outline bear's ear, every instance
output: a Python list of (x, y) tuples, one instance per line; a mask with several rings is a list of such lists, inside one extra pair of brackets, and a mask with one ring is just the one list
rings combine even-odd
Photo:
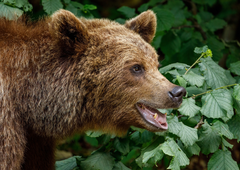
[(125, 23), (125, 27), (134, 31), (140, 35), (146, 42), (150, 43), (154, 37), (155, 35), (157, 22), (156, 21), (156, 15), (152, 12), (154, 11), (149, 10), (147, 11), (142, 13), (136, 17), (132, 19), (131, 19)]
[(61, 9), (53, 14), (51, 17), (50, 26), (50, 30), (57, 43), (57, 44), (64, 53), (71, 54), (82, 52), (87, 48), (88, 40), (88, 32), (85, 25), (81, 21), (81, 20), (76, 17), (75, 16), (75, 15), (70, 12), (66, 10)]

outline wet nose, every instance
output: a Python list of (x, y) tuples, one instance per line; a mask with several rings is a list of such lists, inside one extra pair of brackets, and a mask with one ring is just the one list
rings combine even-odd
[(170, 90), (168, 93), (170, 97), (174, 102), (178, 102), (178, 103), (182, 102), (182, 97), (186, 95), (186, 91), (185, 88), (181, 87), (182, 86), (177, 86), (173, 88), (171, 92)]

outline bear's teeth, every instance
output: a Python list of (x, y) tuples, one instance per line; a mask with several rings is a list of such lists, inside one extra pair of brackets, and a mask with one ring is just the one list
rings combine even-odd
[(157, 119), (157, 113), (155, 113), (154, 118), (155, 119)]

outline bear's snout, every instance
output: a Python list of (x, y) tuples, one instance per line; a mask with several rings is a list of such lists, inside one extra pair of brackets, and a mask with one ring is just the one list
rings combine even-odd
[(180, 86), (177, 86), (173, 88), (172, 91), (169, 91), (168, 94), (171, 99), (175, 102), (180, 104), (182, 101), (183, 96), (187, 95), (186, 94), (186, 92), (185, 88), (184, 88)]

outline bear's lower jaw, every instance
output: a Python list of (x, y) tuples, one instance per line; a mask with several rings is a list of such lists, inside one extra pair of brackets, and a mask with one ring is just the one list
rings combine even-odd
[(164, 114), (160, 112), (156, 109), (155, 108), (151, 108), (150, 106), (145, 105), (142, 103), (137, 103), (136, 105), (137, 109), (140, 113), (145, 121), (158, 129), (160, 130), (158, 131), (166, 130), (168, 129), (168, 125), (166, 119), (166, 114)]

